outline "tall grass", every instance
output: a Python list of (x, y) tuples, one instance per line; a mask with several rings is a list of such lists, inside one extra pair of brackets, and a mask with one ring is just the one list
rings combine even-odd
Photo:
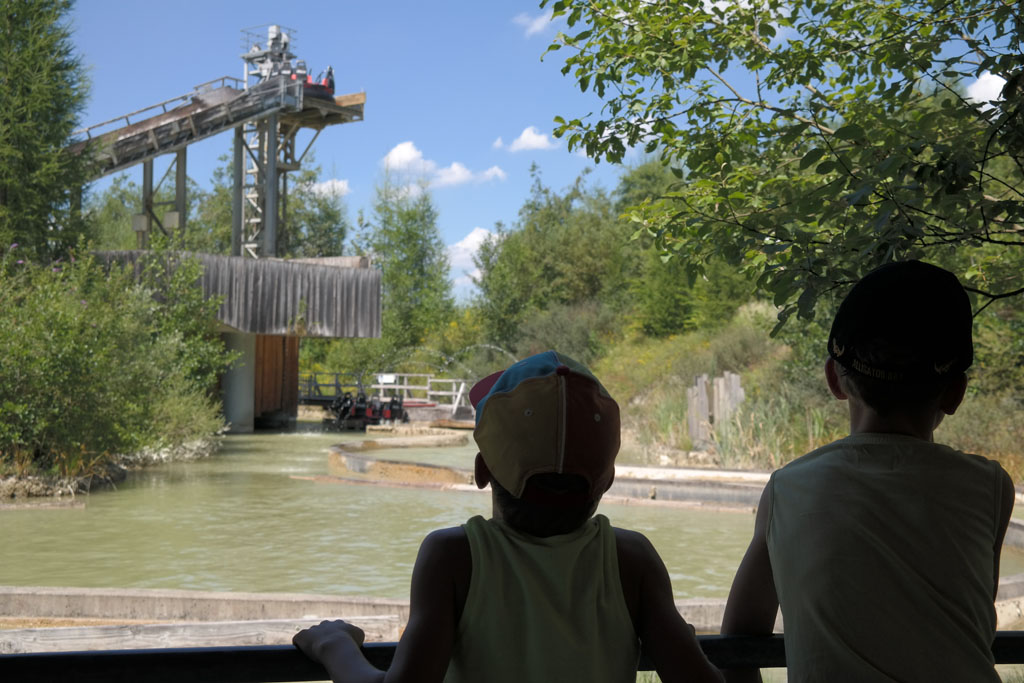
[(1024, 479), (1024, 396), (1006, 391), (995, 393), (973, 392), (968, 394), (960, 408), (953, 416), (946, 418), (936, 431), (935, 440), (967, 452), (976, 453), (999, 460), (1016, 482)]
[(718, 466), (772, 469), (813, 448), (837, 437), (843, 428), (842, 408), (827, 395), (822, 378), (795, 381), (784, 372), (789, 355), (789, 347), (769, 337), (771, 309), (763, 304), (745, 306), (729, 325), (714, 333), (697, 332), (660, 339), (642, 339), (618, 345), (595, 366), (595, 371), (622, 406), (624, 438), (639, 447), (631, 451), (627, 446), (625, 458), (650, 463), (666, 450), (689, 454), (694, 445), (688, 431), (686, 390), (698, 375), (716, 376), (728, 371), (739, 373), (747, 398), (732, 418), (712, 428), (713, 449), (696, 461)]
[(593, 367), (597, 375), (621, 406), (625, 439), (640, 446), (633, 458), (648, 463), (661, 448), (687, 452), (693, 447), (686, 420), (687, 408), (686, 391), (698, 374), (713, 376), (728, 371), (744, 374), (763, 363), (777, 362), (785, 352), (784, 347), (770, 339), (761, 320), (769, 312), (763, 307), (745, 307), (730, 325), (715, 333), (697, 332), (658, 339), (644, 338), (627, 341), (616, 345)]
[(712, 433), (717, 461), (722, 467), (774, 469), (799, 456), (845, 435), (848, 425), (844, 405), (834, 399), (826, 390), (823, 375), (788, 378), (784, 365), (786, 358), (783, 354), (773, 362), (763, 363), (742, 377), (746, 398), (731, 419), (715, 425)]
[[(730, 324), (714, 333), (698, 332), (659, 339), (647, 338), (620, 343), (594, 365), (594, 371), (618, 401), (622, 411), (624, 449), (621, 460), (660, 465), (665, 455), (673, 462), (733, 468), (775, 469), (807, 452), (848, 434), (847, 405), (831, 396), (825, 384), (822, 359), (813, 358), (815, 345), (806, 342), (795, 355), (789, 346), (769, 336), (771, 309), (762, 304), (744, 307)], [(955, 416), (946, 419), (936, 433), (936, 440), (963, 450), (999, 459), (1016, 480), (1024, 477), (1024, 398), (1008, 388), (998, 391), (982, 388), (981, 377)], [(698, 375), (718, 376), (726, 370), (739, 373), (746, 398), (732, 417), (712, 427), (712, 449), (696, 455), (688, 429), (686, 391)]]

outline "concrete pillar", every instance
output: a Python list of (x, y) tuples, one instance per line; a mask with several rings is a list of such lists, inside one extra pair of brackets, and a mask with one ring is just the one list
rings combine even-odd
[(254, 427), (256, 338), (254, 334), (232, 332), (223, 334), (227, 350), (239, 352), (239, 357), (225, 373), (222, 380), (222, 395), (225, 418), (230, 426), (229, 433), (253, 433)]

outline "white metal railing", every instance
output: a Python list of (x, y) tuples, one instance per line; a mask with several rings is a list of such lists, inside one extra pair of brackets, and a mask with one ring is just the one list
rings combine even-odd
[(469, 405), (469, 389), (472, 380), (457, 378), (439, 378), (427, 373), (379, 373), (372, 376), (375, 381), (359, 385), (351, 375), (318, 372), (320, 373), (302, 373), (299, 378), (300, 398), (307, 399), (325, 399), (341, 395), (346, 391), (358, 392), (359, 388), (368, 396), (377, 395), (382, 398), (400, 397), (404, 400), (418, 400), (443, 406), (451, 406), (453, 414), (458, 407)]

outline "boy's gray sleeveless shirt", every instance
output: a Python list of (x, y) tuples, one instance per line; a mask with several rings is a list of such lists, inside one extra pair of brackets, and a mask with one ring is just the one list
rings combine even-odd
[(767, 543), (783, 617), (790, 681), (998, 681), (990, 649), (996, 626), (994, 605), (994, 546), (999, 524), (1001, 467), (994, 461), (907, 436), (884, 434), (857, 434), (820, 448), (774, 473), (770, 481), (770, 508)]

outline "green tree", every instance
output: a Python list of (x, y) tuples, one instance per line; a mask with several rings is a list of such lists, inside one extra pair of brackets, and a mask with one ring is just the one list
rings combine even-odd
[(131, 250), (137, 248), (137, 239), (132, 227), (132, 215), (141, 212), (141, 190), (139, 185), (130, 180), (127, 174), (119, 174), (114, 177), (110, 186), (100, 193), (92, 193), (88, 196), (85, 208), (86, 218), (92, 226), (91, 232), (95, 247), (100, 250)]
[(19, 244), (23, 252), (43, 261), (65, 254), (85, 228), (75, 208), (76, 198), (86, 180), (86, 159), (67, 150), (87, 95), (88, 86), (79, 57), (74, 52), (66, 17), (72, 6), (71, 0), (5, 0), (0, 15), (0, 245)]
[[(697, 329), (707, 330), (723, 326), (730, 321), (739, 307), (751, 298), (750, 285), (738, 267), (726, 263), (719, 257), (713, 257), (699, 269), (687, 259), (659, 249), (656, 241), (644, 230), (634, 232), (633, 237), (642, 247), (638, 274), (629, 284), (635, 323), (644, 334), (655, 336), (664, 336)], [(627, 213), (632, 206), (664, 199), (671, 191), (677, 180), (670, 170), (655, 158), (624, 171), (614, 192), (616, 209), (620, 213)]]
[(474, 298), (474, 305), (481, 315), (487, 341), (507, 348), (514, 343), (518, 335), (519, 326), (526, 314), (530, 296), (528, 284), (533, 267), (531, 260), (524, 250), (520, 240), (510, 239), (510, 232), (499, 222), (490, 236), (481, 243), (473, 257), (474, 264), (481, 274), (473, 279), (479, 293)]
[[(343, 244), (350, 230), (346, 207), (340, 195), (332, 191), (322, 189), (319, 183), (321, 169), (309, 154), (303, 168), (289, 175), (288, 200), (284, 210), (284, 218), (278, 238), (278, 253), (283, 257), (313, 257), (336, 256), (343, 254)], [(231, 244), (233, 178), (232, 160), (225, 154), (220, 160), (222, 164), (213, 170), (210, 191), (190, 190), (190, 197), (198, 197), (196, 208), (191, 210), (186, 232), (185, 249), (206, 253), (228, 254)]]
[[(142, 212), (142, 187), (132, 180), (126, 172), (115, 176), (110, 186), (101, 192), (88, 194), (85, 204), (85, 219), (88, 223), (93, 245), (97, 250), (137, 250), (137, 236), (133, 229), (133, 216)], [(187, 183), (187, 217), (194, 217), (207, 198), (207, 194), (189, 179)], [(173, 190), (167, 187), (157, 187), (154, 196), (155, 210), (158, 216), (173, 204)], [(165, 236), (155, 231), (151, 238), (158, 242), (175, 242), (176, 234)], [(190, 246), (194, 251), (207, 251)], [(196, 231), (190, 231), (190, 236)]]
[[(814, 0), (775, 0), (667, 3), (639, 0), (542, 0), (576, 32), (561, 35), (548, 50), (567, 50), (564, 72), (605, 101), (597, 117), (556, 119), (556, 134), (595, 159), (620, 160), (628, 147), (643, 145), (682, 179), (666, 197), (639, 205), (631, 214), (636, 225), (701, 272), (713, 256), (742, 267), (781, 304), (780, 323), (796, 312), (810, 318), (821, 295), (848, 284), (866, 269), (893, 258), (920, 257), (941, 261), (957, 245), (995, 244), (1001, 252), (1024, 250), (1022, 174), (1024, 167), (1024, 95), (1020, 59), (1022, 21), (1016, 3), (985, 0), (821, 3)], [(996, 260), (980, 260), (959, 274), (984, 296), (996, 297), (1024, 292), (1024, 275), (1019, 271), (994, 290), (985, 287)], [(1006, 79), (1001, 101), (992, 105), (965, 98), (964, 89), (978, 77)]]
[(481, 309), (490, 341), (506, 347), (516, 345), (526, 319), (553, 306), (583, 306), (588, 311), (590, 302), (600, 302), (600, 306), (618, 314), (629, 307), (627, 284), (636, 273), (638, 245), (629, 244), (627, 227), (617, 220), (611, 198), (602, 190), (587, 187), (583, 175), (562, 193), (543, 185), (538, 169), (534, 166), (532, 191), (520, 210), (516, 227), (509, 231), (498, 225), (493, 237), (480, 247), (474, 261), (482, 274), (475, 280), (480, 293), (475, 304)]
[(340, 340), (329, 344), (325, 352), (322, 344), (311, 344), (309, 351), (313, 356), (322, 356), (327, 367), (333, 371), (355, 373), (400, 368), (402, 363), (410, 363), (416, 348), (422, 347), (429, 338), (440, 333), (453, 318), (454, 310), (447, 254), (437, 224), (438, 214), (430, 195), (424, 186), (397, 186), (388, 176), (377, 186), (375, 199), (369, 218), (359, 217), (360, 233), (354, 241), (354, 247), (359, 253), (371, 256), (375, 265), (382, 270), (382, 335), (380, 339)]
[(195, 212), (191, 213), (186, 223), (185, 240), (185, 248), (190, 251), (226, 255), (230, 253), (232, 224), (233, 174), (231, 162), (226, 154), (220, 157), (221, 165), (214, 169), (211, 179), (211, 187), (200, 196)]
[(320, 257), (337, 256), (343, 254), (343, 244), (350, 230), (345, 203), (340, 194), (319, 184), (321, 169), (310, 162), (290, 181), (289, 200), (285, 216), (285, 228), (282, 235), (281, 253), (288, 257)]

